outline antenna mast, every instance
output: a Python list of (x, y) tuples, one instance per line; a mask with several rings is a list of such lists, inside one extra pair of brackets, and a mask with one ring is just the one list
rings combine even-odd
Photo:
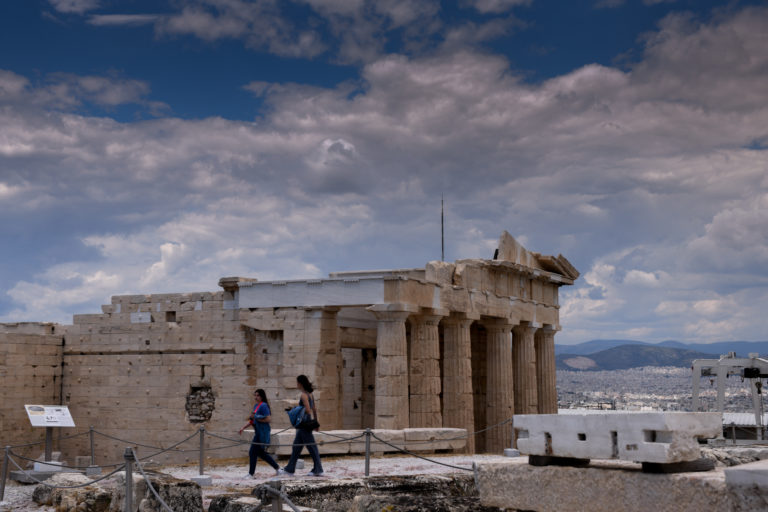
[(442, 193), (441, 195), (441, 261), (445, 261), (444, 232), (444, 198)]

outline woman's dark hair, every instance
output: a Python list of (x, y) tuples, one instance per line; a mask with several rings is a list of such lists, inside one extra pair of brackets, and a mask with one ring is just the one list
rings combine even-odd
[(307, 393), (312, 393), (313, 391), (313, 387), (311, 383), (307, 377), (306, 376), (302, 374), (297, 377), (297, 381)]
[(258, 393), (264, 403), (266, 403), (269, 408), (269, 403), (265, 392), (263, 389), (259, 388), (254, 392)]

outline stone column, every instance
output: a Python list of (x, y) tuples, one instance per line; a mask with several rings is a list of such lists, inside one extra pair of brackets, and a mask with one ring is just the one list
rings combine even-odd
[(304, 322), (305, 336), (301, 355), (307, 368), (305, 372), (316, 387), (314, 395), (317, 401), (318, 419), (324, 429), (331, 430), (342, 428), (343, 420), (342, 407), (343, 379), (341, 375), (343, 363), (339, 335), (338, 337), (337, 320), (338, 307), (326, 307), (315, 309), (306, 309)]
[[(464, 428), (470, 435), (474, 430), (474, 413), (472, 379), (471, 348), (470, 327), (474, 320), (460, 314), (452, 314), (442, 320), (443, 326), (443, 426), (447, 428)], [(467, 440), (467, 453), (474, 453), (475, 447), (475, 437), (471, 435)]]
[[(495, 318), (481, 322), (487, 331), (487, 392), (486, 425), (491, 427), (511, 418), (514, 410), (513, 377), (513, 370), (510, 332), (512, 327), (507, 319)], [(512, 424), (509, 423), (492, 428), (486, 432), (486, 452), (501, 453), (503, 449), (512, 447)]]
[(375, 415), (374, 428), (379, 429), (403, 429), (409, 427), (408, 375), (407, 346), (405, 323), (408, 316), (419, 310), (415, 306), (403, 304), (383, 304), (372, 306), (366, 309), (374, 313), (378, 321), (377, 332), (376, 382)]
[(410, 317), (411, 331), (409, 353), (410, 415), (409, 423), (411, 428), (442, 428), (442, 419), (440, 399), (441, 388), (440, 369), (440, 354), (438, 325), (440, 320), (447, 312), (440, 310)]
[(554, 343), (555, 330), (550, 325), (536, 330), (535, 336), (536, 368), (538, 411), (539, 414), (557, 414), (557, 408), (556, 373)]
[(513, 345), (512, 349), (514, 366), (515, 414), (534, 414), (538, 413), (537, 400), (536, 355), (534, 344), (534, 336), (537, 326), (527, 323), (513, 327)]

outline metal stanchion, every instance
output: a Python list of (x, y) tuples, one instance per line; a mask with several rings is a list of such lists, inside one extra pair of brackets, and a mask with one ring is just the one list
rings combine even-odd
[(0, 476), (0, 502), (4, 501), (4, 494), (8, 471), (10, 446), (5, 446), (5, 453), (2, 468), (2, 473)]
[(52, 458), (53, 428), (51, 427), (46, 427), (45, 449), (44, 462), (50, 462)]
[(89, 432), (90, 442), (90, 464), (91, 466), (95, 466), (95, 454), (94, 431), (94, 427), (90, 426)]
[(201, 486), (208, 486), (212, 485), (212, 477), (204, 474), (205, 445), (205, 427), (201, 426), (199, 429), (199, 475), (192, 477), (189, 479), (197, 483)]
[(370, 442), (372, 433), (370, 428), (366, 428), (365, 433), (365, 477), (369, 476), (370, 472)]
[(125, 466), (125, 501), (124, 512), (133, 512), (133, 490), (132, 465), (135, 460), (131, 448), (125, 448), (124, 454)]
[(204, 443), (205, 427), (201, 426), (199, 430), (199, 475), (202, 476), (204, 475), (204, 454), (205, 456), (204, 447)]

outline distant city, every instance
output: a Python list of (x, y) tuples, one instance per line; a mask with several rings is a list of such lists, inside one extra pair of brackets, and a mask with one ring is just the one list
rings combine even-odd
[[(575, 408), (636, 410), (692, 411), (692, 360), (697, 358), (718, 359), (719, 355), (735, 352), (741, 357), (757, 353), (765, 357), (768, 350), (768, 342), (721, 342), (710, 344), (684, 344), (672, 341), (655, 344), (626, 340), (594, 340), (576, 345), (558, 345), (556, 349), (558, 368), (557, 372), (558, 406), (564, 409)], [(753, 410), (749, 381), (737, 376), (731, 376), (726, 380), (725, 412), (749, 412)], [(716, 410), (716, 377), (701, 377), (700, 394), (702, 410)]]
[[(558, 407), (563, 409), (574, 408), (637, 410), (691, 411), (692, 393), (692, 372), (690, 368), (670, 367), (645, 367), (620, 370), (586, 371), (557, 370)], [(744, 381), (739, 377), (731, 376), (727, 381), (725, 400), (725, 412), (752, 412), (752, 401), (748, 381)], [(703, 410), (715, 411), (716, 387), (715, 377), (701, 377), (700, 398)]]

